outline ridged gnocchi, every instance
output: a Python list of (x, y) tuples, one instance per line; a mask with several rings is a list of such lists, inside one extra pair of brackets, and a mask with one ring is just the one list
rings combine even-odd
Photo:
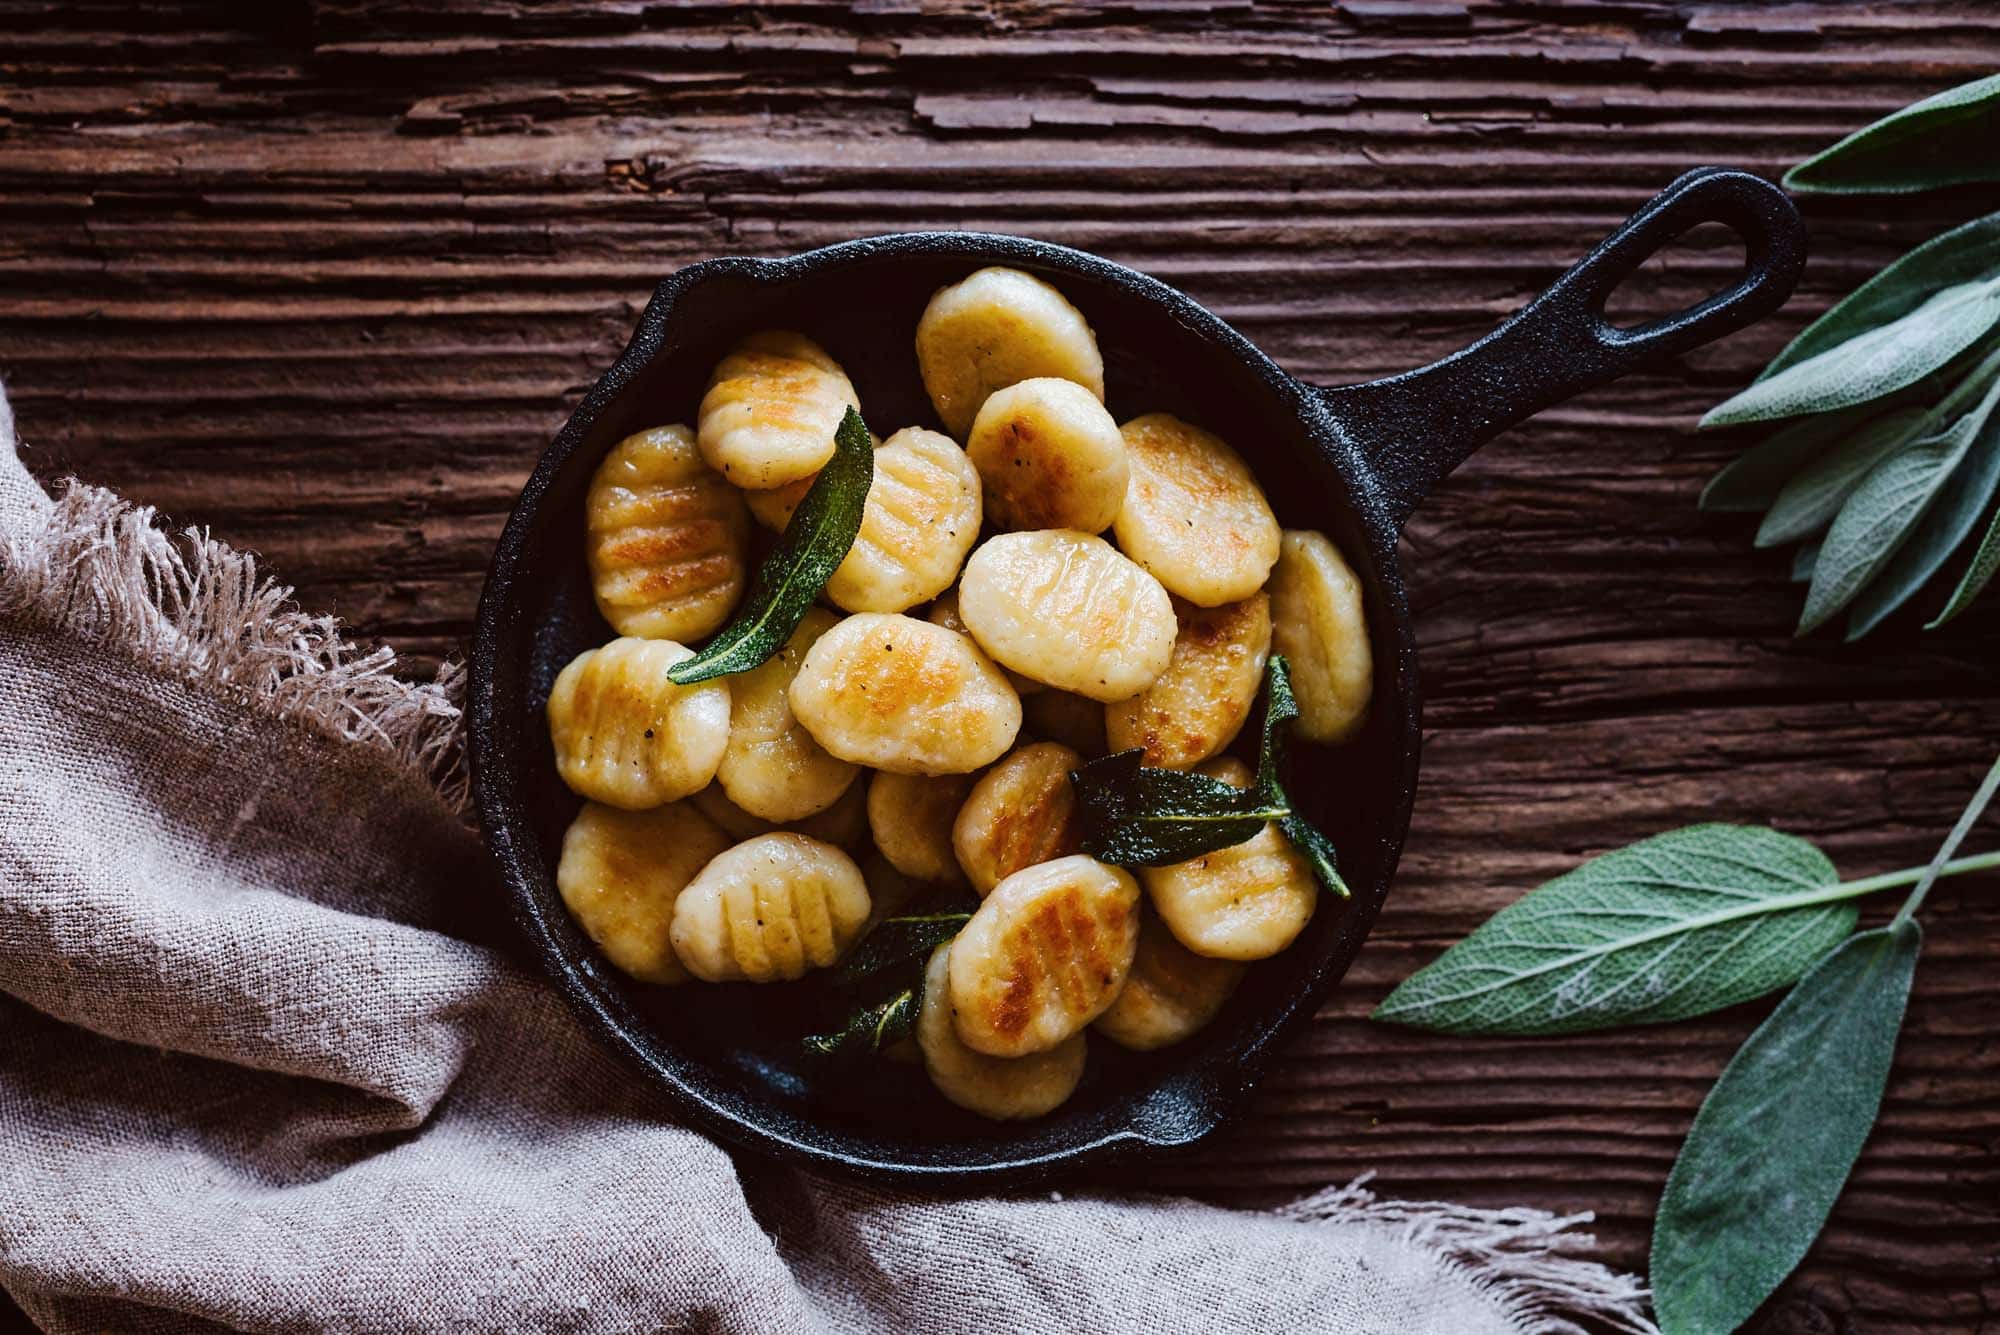
[(586, 550), (596, 604), (607, 622), (619, 635), (687, 641), (704, 637), (721, 626), (739, 602), (746, 584), (747, 519), (742, 495), (703, 462), (689, 427), (672, 425), (635, 433), (614, 446), (595, 472), (585, 500)]
[(986, 398), (971, 427), (965, 451), (981, 477), (987, 518), (1000, 529), (1069, 529), (1095, 534), (1110, 528), (1124, 502), (1129, 473), (1123, 437), (1115, 421), (1092, 392), (1069, 380), (1041, 376), (999, 389)]
[(1195, 955), (1178, 941), (1153, 912), (1143, 916), (1134, 963), (1125, 985), (1110, 1008), (1093, 1023), (1094, 1030), (1129, 1050), (1147, 1051), (1180, 1042), (1207, 1025), (1234, 992), (1248, 967), (1242, 963)]
[(1169, 414), (1156, 412), (1131, 420), (1121, 429), (1128, 451), (1129, 479), (1126, 497), (1113, 527), (1120, 548), (1172, 592), (1196, 604), (1211, 607), (1249, 597), (1263, 586), (1279, 554), (1280, 528), (1248, 464), (1219, 437)]
[(1070, 692), (1044, 688), (1023, 696), (1024, 732), (1037, 739), (1061, 742), (1088, 760), (1108, 753), (1105, 713), (1106, 707), (1098, 702)]
[(744, 338), (714, 369), (698, 413), (697, 444), (708, 465), (740, 488), (769, 489), (811, 476), (833, 455), (836, 430), (849, 407), (859, 411), (859, 399), (841, 367), (814, 341), (793, 331), (765, 330)]
[(880, 771), (869, 782), (867, 803), (868, 819), (875, 846), (889, 863), (905, 875), (927, 882), (953, 884), (963, 879), (953, 847), (953, 822), (974, 784), (971, 774), (919, 775)]
[(859, 530), (850, 549), (827, 583), (826, 594), (836, 605), (851, 612), (901, 612), (950, 588), (980, 531), (981, 479), (964, 451), (946, 436), (920, 428), (907, 428), (889, 436), (874, 453), (874, 471)]
[(1139, 919), (1139, 886), (1127, 872), (1079, 854), (1017, 871), (995, 887), (952, 942), (949, 981), (954, 1026), (960, 1040), (973, 1050), (997, 1057), (1018, 1057), (1049, 1050), (1075, 1035), (1110, 1007), (1127, 978), (1136, 948)]
[(1101, 402), (1104, 394), (1103, 363), (1093, 332), (1082, 314), (1053, 286), (1027, 273), (1004, 267), (988, 267), (934, 293), (917, 325), (915, 347), (923, 383), (936, 411), (954, 438), (965, 439), (984, 401), (994, 391), (1035, 377), (1055, 377), (1078, 383)]
[(793, 717), (788, 690), (812, 644), (841, 620), (836, 613), (817, 607), (809, 609), (781, 651), (755, 669), (731, 676), (731, 732), (715, 778), (732, 802), (752, 816), (779, 823), (804, 819), (832, 806), (858, 777), (860, 767), (828, 754)]
[(714, 777), (729, 737), (730, 689), (724, 678), (682, 687), (668, 680), (667, 671), (692, 652), (675, 641), (626, 637), (578, 655), (557, 676), (546, 709), (558, 772), (567, 786), (581, 796), (628, 810), (657, 806), (696, 793)]
[(1015, 1120), (1043, 1116), (1066, 1101), (1081, 1080), (1087, 1057), (1085, 1036), (1080, 1032), (1047, 1051), (1013, 1059), (993, 1057), (968, 1048), (956, 1035), (949, 996), (949, 961), (953, 946), (948, 942), (935, 948), (928, 962), (915, 1036), (926, 1071), (934, 1087), (951, 1103), (979, 1115), (996, 1120)]
[(1100, 538), (1069, 529), (1000, 534), (981, 544), (967, 561), (959, 590), (959, 613), (977, 644), (1003, 666), (1049, 685), (1106, 702), (1125, 699), (1147, 688), (1168, 667), (1177, 627), (1171, 601), (1159, 582)]
[(565, 831), (555, 881), (567, 910), (613, 965), (640, 982), (676, 985), (689, 977), (672, 948), (669, 936), (678, 895), (708, 861), (729, 847), (729, 839), (689, 804), (679, 802), (635, 812), (587, 801)]
[(967, 637), (900, 614), (858, 614), (847, 618), (813, 644), (789, 693), (794, 714), (825, 750), (848, 761), (894, 772), (916, 774), (964, 773), (983, 767), (1007, 751), (1019, 729), (1022, 704), (997, 666)]
[(1016, 871), (1081, 851), (1081, 830), (1069, 775), (1082, 761), (1074, 750), (1055, 742), (1036, 742), (1018, 748), (981, 775), (958, 810), (949, 832), (956, 865), (982, 896)]
[(1272, 607), (1274, 648), (1286, 657), (1300, 712), (1297, 725), (1302, 735), (1315, 742), (1333, 744), (1349, 739), (1365, 721), (1371, 699), (1373, 662), (1360, 583), (1336, 547), (1321, 532), (1286, 530), (1269, 586)]
[(680, 893), (670, 930), (673, 949), (689, 973), (708, 982), (797, 980), (810, 970), (831, 966), (857, 937), (870, 915), (871, 901), (861, 870), (841, 849), (800, 834), (776, 833), (757, 836), (714, 857)]
[[(957, 590), (951, 589), (937, 596), (924, 616), (931, 623), (970, 637), (970, 633), (959, 613)], [(1009, 682), (1024, 699), (1029, 694), (1046, 690), (1043, 684), (1003, 668)]]
[(858, 781), (849, 785), (840, 798), (825, 810), (797, 821), (776, 823), (754, 816), (733, 802), (719, 784), (712, 784), (696, 793), (690, 800), (706, 817), (737, 841), (773, 832), (799, 833), (850, 850), (858, 847), (868, 835), (865, 796), (867, 785)]
[[(743, 497), (753, 518), (764, 527), (781, 533), (819, 475), (816, 470), (813, 474), (771, 489), (744, 491)], [(871, 432), (871, 438), (878, 450), (883, 442)]]
[[(1249, 841), (1170, 866), (1140, 869), (1151, 903), (1176, 938), (1194, 953), (1216, 959), (1250, 961), (1273, 957), (1292, 943), (1310, 920), (1317, 902), (1317, 886), (1310, 867), (1274, 825), (1268, 825)], [(1223, 758), (1199, 770), (1242, 789), (1249, 786), (1252, 774), (1241, 761)]]
[(1145, 766), (1184, 769), (1220, 753), (1237, 736), (1255, 702), (1272, 643), (1270, 600), (1261, 592), (1248, 599), (1210, 609), (1177, 600), (1174, 608), (1179, 627), (1168, 668), (1143, 693), (1105, 706), (1106, 736), (1111, 751), (1143, 747)]

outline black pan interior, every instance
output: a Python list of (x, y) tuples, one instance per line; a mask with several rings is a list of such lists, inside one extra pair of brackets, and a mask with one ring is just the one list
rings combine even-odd
[[(538, 468), (503, 538), (482, 606), (474, 707), (475, 755), (482, 814), (523, 928), (559, 983), (613, 1041), (676, 1093), (696, 1122), (749, 1148), (800, 1152), (822, 1163), (873, 1175), (1027, 1175), (1084, 1154), (1188, 1142), (1206, 1132), (1257, 1078), (1281, 1033), (1303, 1022), (1347, 967), (1374, 917), (1407, 824), (1417, 733), (1407, 620), (1393, 566), (1394, 534), (1375, 506), (1354, 451), (1306, 391), (1187, 298), (1091, 256), (1012, 238), (924, 234), (851, 244), (781, 262), (721, 260), (683, 271), (662, 287), (625, 356), (595, 389)], [(1326, 530), (1364, 577), (1376, 650), (1377, 705), (1362, 736), (1339, 749), (1296, 748), (1294, 793), (1336, 842), (1356, 901), (1345, 906), (1327, 896), (1303, 937), (1279, 958), (1256, 965), (1220, 1019), (1184, 1045), (1140, 1056), (1097, 1041), (1082, 1088), (1051, 1117), (1005, 1126), (960, 1113), (933, 1093), (918, 1068), (878, 1061), (858, 1078), (830, 1076), (799, 1057), (798, 1036), (833, 1020), (811, 986), (644, 988), (608, 967), (562, 909), (552, 878), (563, 832), (579, 804), (556, 777), (541, 711), (554, 676), (573, 655), (613, 637), (594, 607), (583, 559), (582, 500), (595, 463), (622, 436), (664, 422), (692, 423), (708, 371), (735, 339), (758, 328), (791, 327), (813, 336), (839, 360), (857, 386), (870, 426), (883, 436), (905, 425), (940, 426), (919, 383), (912, 332), (931, 292), (989, 262), (1019, 266), (1053, 281), (1091, 320), (1106, 360), (1108, 405), (1117, 419), (1168, 410), (1220, 433), (1250, 460), (1285, 526)]]

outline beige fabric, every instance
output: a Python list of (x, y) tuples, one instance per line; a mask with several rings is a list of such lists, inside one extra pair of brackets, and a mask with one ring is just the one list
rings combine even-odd
[(725, 1152), (676, 1124), (661, 1098), (591, 1042), (556, 998), (497, 949), (507, 929), (477, 845), (446, 797), (460, 781), (453, 680), (411, 687), (260, 583), (246, 560), (194, 534), (173, 538), (105, 493), (73, 486), (52, 504), (17, 463), (0, 395), (0, 1286), (50, 1331), (1010, 1331), (1509, 1332), (1571, 1329), (1564, 1312), (1648, 1330), (1633, 1282), (1568, 1254), (1589, 1245), (1550, 1215), (1378, 1202), (1354, 1187), (1263, 1216), (1173, 1201), (917, 1198), (856, 1189)]

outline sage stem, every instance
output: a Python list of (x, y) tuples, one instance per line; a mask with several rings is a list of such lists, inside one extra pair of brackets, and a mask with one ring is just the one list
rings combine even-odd
[(1900, 927), (1911, 919), (1939, 877), (1944, 874), (1952, 856), (2000, 789), (2000, 758), (1994, 764), (1951, 832), (1940, 847), (1914, 889), (1889, 925), (1891, 932)]

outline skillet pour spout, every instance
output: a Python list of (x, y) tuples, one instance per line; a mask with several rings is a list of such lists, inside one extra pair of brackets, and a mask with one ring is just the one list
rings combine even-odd
[[(498, 542), (476, 618), (468, 715), (476, 801), (498, 877), (528, 948), (588, 1025), (695, 1126), (741, 1148), (870, 1179), (998, 1186), (1109, 1158), (1154, 1154), (1201, 1140), (1237, 1108), (1289, 1039), (1302, 1031), (1355, 958), (1386, 897), (1409, 824), (1421, 744), (1416, 645), (1397, 555), (1398, 530), (1429, 489), (1487, 440), (1546, 406), (1739, 329), (1783, 304), (1804, 262), (1804, 231), (1788, 199), (1770, 183), (1740, 171), (1706, 167), (1681, 177), (1487, 338), (1426, 368), (1368, 384), (1325, 390), (1292, 378), (1231, 327), (1174, 287), (1094, 255), (1026, 238), (961, 232), (910, 233), (856, 240), (781, 259), (727, 257), (686, 266), (660, 283), (623, 354), (586, 395), (534, 468)], [(639, 429), (692, 419), (709, 369), (745, 333), (772, 327), (805, 331), (845, 366), (876, 429), (938, 425), (915, 368), (912, 332), (932, 292), (988, 264), (1029, 270), (1058, 287), (1089, 319), (1106, 359), (1106, 402), (1118, 420), (1164, 410), (1219, 431), (1249, 460), (1285, 527), (1323, 530), (1342, 550), (1362, 583), (1375, 669), (1375, 702), (1361, 734), (1336, 750), (1297, 747), (1292, 794), (1338, 847), (1352, 902), (1325, 902), (1291, 948), (1257, 967), (1209, 1027), (1171, 1049), (1139, 1055), (1097, 1043), (1078, 1093), (1051, 1115), (1028, 1123), (988, 1123), (944, 1106), (911, 1068), (883, 1062), (862, 1081), (828, 1081), (804, 1059), (798, 1039), (827, 1022), (801, 988), (709, 985), (700, 992), (635, 985), (606, 963), (566, 913), (553, 879), (564, 830), (580, 805), (556, 776), (543, 712), (555, 674), (576, 654), (613, 638), (596, 611), (584, 557), (584, 497), (596, 465), (616, 442)], [(1673, 237), (1708, 221), (1729, 225), (1745, 242), (1746, 268), (1737, 284), (1681, 313), (1630, 329), (1611, 325), (1603, 309), (1612, 290)]]

